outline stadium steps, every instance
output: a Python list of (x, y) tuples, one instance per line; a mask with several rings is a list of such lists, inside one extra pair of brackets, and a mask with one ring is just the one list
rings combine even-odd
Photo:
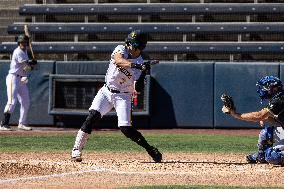
[(284, 22), (270, 23), (272, 22), (248, 23), (243, 22), (239, 23), (221, 23), (217, 22), (215, 23), (14, 23), (8, 27), (8, 34), (18, 34), (23, 33), (23, 28), (25, 24), (29, 25), (30, 30), (34, 35), (34, 41), (75, 41), (79, 42), (90, 41), (118, 41), (124, 38), (131, 30), (138, 29), (148, 33), (151, 41), (210, 41), (284, 41)]
[(5, 5), (0, 7), (5, 7), (5, 9), (6, 9), (13, 8), (11, 9), (17, 8), (22, 5), (27, 4), (32, 4), (36, 3), (36, 0), (1, 0), (1, 5)]
[[(276, 3), (280, 1), (278, 0), (45, 0), (47, 4), (48, 3), (57, 4), (63, 4), (61, 3), (68, 4), (73, 4), (92, 3), (268, 3), (274, 2)], [(41, 4), (43, 3), (43, 0), (37, 0), (38, 3)]]
[(0, 42), (5, 41), (14, 41), (14, 37), (12, 36), (8, 36), (7, 31), (4, 30), (6, 29), (7, 30), (8, 25), (12, 24), (14, 22), (20, 22), (27, 21), (26, 18), (20, 16), (19, 13), (19, 7), (23, 5), (28, 3), (29, 4), (37, 2), (34, 0), (1, 0), (0, 17)]

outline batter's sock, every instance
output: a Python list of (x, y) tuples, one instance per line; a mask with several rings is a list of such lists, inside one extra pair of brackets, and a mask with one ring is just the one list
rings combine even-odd
[(76, 137), (75, 143), (73, 149), (74, 151), (75, 149), (80, 151), (81, 152), (84, 147), (85, 146), (90, 135), (91, 134), (86, 133), (81, 130), (79, 130)]
[(153, 148), (150, 144), (149, 146), (149, 144), (146, 140), (142, 135), (140, 132), (140, 136), (136, 142), (137, 144), (141, 146), (147, 150), (149, 150)]
[(6, 112), (5, 114), (4, 112), (4, 117), (2, 121), (1, 125), (9, 125), (9, 122), (11, 114)]
[(121, 126), (120, 128), (122, 133), (128, 138), (129, 138), (133, 141), (137, 143), (139, 145), (147, 150), (147, 151), (152, 149), (153, 147), (148, 144), (148, 143), (141, 133), (131, 126)]

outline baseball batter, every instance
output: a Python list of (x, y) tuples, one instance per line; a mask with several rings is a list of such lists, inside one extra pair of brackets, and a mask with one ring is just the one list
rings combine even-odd
[(262, 78), (257, 82), (258, 89), (257, 92), (262, 100), (269, 100), (268, 106), (264, 108), (259, 111), (246, 113), (238, 113), (235, 111), (235, 107), (228, 107), (231, 105), (224, 105), (222, 109), (223, 112), (229, 114), (234, 118), (246, 121), (259, 122), (262, 128), (259, 134), (259, 138), (257, 146), (259, 150), (255, 153), (247, 155), (247, 161), (250, 163), (268, 163), (273, 164), (284, 165), (284, 106), (284, 92), (282, 83), (279, 78), (272, 76), (266, 76)]
[(79, 162), (82, 161), (81, 155), (83, 147), (84, 147), (92, 131), (93, 126), (95, 126), (96, 121), (100, 120), (103, 116), (114, 108), (117, 114), (118, 120), (118, 126), (123, 134), (139, 145), (146, 149), (146, 150), (155, 162), (160, 162), (162, 159), (162, 155), (158, 150), (158, 149), (148, 144), (142, 134), (133, 127), (131, 121), (131, 115), (132, 111), (131, 108), (132, 96), (134, 91), (140, 92), (144, 86), (144, 80), (147, 72), (150, 68), (149, 64), (144, 63), (141, 53), (146, 46), (147, 42), (147, 36), (146, 34), (136, 30), (131, 32), (125, 40), (125, 45), (118, 45), (114, 50), (111, 56), (109, 67), (106, 74), (105, 81), (105, 85), (100, 89), (95, 97), (89, 110), (89, 114), (78, 133), (75, 142), (71, 155), (71, 159)]
[(29, 93), (27, 85), (28, 79), (27, 75), (33, 68), (37, 64), (37, 60), (30, 60), (27, 53), (27, 49), (29, 38), (21, 34), (18, 38), (18, 46), (13, 53), (9, 71), (7, 77), (6, 76), (7, 96), (8, 100), (4, 110), (4, 117), (1, 123), (0, 130), (5, 131), (10, 131), (12, 130), (9, 124), (10, 117), (14, 110), (18, 100), (21, 106), (20, 109), (20, 115), (19, 120), (18, 129), (25, 130), (32, 130), (32, 128), (27, 126), (28, 124), (27, 118), (30, 102)]

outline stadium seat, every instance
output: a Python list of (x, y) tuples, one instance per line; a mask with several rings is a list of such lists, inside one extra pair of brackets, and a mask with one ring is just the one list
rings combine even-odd
[(178, 14), (182, 15), (197, 14), (266, 14), (264, 13), (273, 14), (280, 14), (284, 12), (284, 4), (280, 3), (153, 3), (155, 4), (147, 3), (128, 3), (118, 4), (113, 3), (109, 4), (42, 4), (44, 5), (36, 4), (27, 4), (20, 7), (19, 11), (20, 15), (55, 15), (53, 14), (62, 15), (76, 15), (80, 14), (83, 15), (106, 14), (120, 15), (123, 14), (141, 15), (146, 14), (158, 15), (165, 14)]
[[(149, 42), (144, 52), (176, 53), (197, 53), (201, 52), (206, 53), (284, 53), (284, 42)], [(123, 44), (123, 42), (58, 42), (34, 42), (33, 45), (35, 53), (81, 53), (104, 52), (110, 52), (119, 44)], [(16, 43), (2, 43), (0, 46), (0, 53), (11, 53), (17, 45)]]
[(36, 34), (57, 33), (80, 34), (87, 34), (92, 33), (94, 34), (98, 32), (105, 33), (116, 33), (120, 32), (127, 33), (133, 30), (138, 29), (145, 32), (152, 33), (218, 33), (280, 33), (284, 33), (284, 23), (272, 23), (274, 22), (258, 23), (254, 22), (248, 23), (245, 22), (241, 23), (215, 23), (15, 23), (9, 26), (8, 29), (8, 34), (18, 34), (23, 33), (24, 24), (28, 25), (31, 32)]

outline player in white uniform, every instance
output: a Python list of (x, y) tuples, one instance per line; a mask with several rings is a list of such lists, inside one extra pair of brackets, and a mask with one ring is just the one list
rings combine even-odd
[(131, 119), (132, 106), (131, 105), (133, 92), (139, 91), (143, 90), (146, 73), (150, 68), (149, 64), (144, 63), (141, 53), (146, 46), (147, 42), (147, 36), (146, 34), (136, 30), (131, 32), (126, 39), (125, 45), (118, 45), (114, 50), (111, 56), (109, 67), (106, 74), (105, 80), (106, 84), (100, 89), (95, 97), (89, 110), (89, 114), (78, 133), (75, 142), (71, 155), (71, 159), (79, 162), (82, 161), (81, 155), (83, 147), (84, 147), (92, 131), (92, 128), (99, 119), (114, 108), (118, 117), (118, 126), (123, 134), (139, 145), (146, 149), (146, 150), (155, 162), (160, 162), (162, 159), (162, 155), (158, 150), (158, 149), (148, 144), (144, 137), (132, 126)]
[(29, 60), (27, 52), (27, 48), (29, 40), (28, 36), (20, 35), (18, 38), (18, 46), (13, 53), (9, 71), (7, 77), (6, 76), (7, 96), (8, 100), (4, 110), (4, 117), (2, 121), (0, 126), (0, 130), (5, 131), (10, 131), (12, 130), (9, 124), (10, 117), (14, 110), (18, 100), (21, 106), (20, 109), (20, 114), (18, 126), (18, 129), (25, 130), (32, 130), (32, 128), (27, 126), (28, 125), (27, 116), (30, 103), (29, 93), (27, 85), (28, 80), (27, 76), (28, 72), (32, 70), (37, 63), (37, 60)]

